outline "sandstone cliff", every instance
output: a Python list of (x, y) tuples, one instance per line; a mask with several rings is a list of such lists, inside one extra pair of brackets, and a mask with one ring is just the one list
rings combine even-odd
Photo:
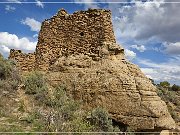
[(118, 55), (109, 56), (108, 58), (95, 61), (90, 57), (86, 55), (74, 55), (76, 56), (63, 57), (59, 58), (54, 65), (51, 66), (51, 71), (47, 74), (51, 83), (55, 84), (59, 83), (66, 86), (69, 93), (73, 95), (75, 99), (82, 100), (86, 109), (93, 107), (101, 106), (107, 109), (110, 114), (115, 121), (128, 125), (134, 129), (140, 131), (144, 130), (148, 130), (171, 129), (175, 128), (175, 122), (171, 117), (167, 109), (166, 103), (159, 98), (156, 93), (156, 88), (152, 85), (150, 80), (143, 74), (137, 66), (126, 61), (121, 59)]
[[(175, 123), (168, 111), (165, 102), (163, 101), (157, 96), (156, 89), (151, 82), (141, 71), (138, 66), (130, 63), (124, 58), (124, 50), (120, 45), (116, 44), (111, 21), (111, 15), (110, 11), (104, 10), (96, 10), (80, 11), (70, 15), (64, 10), (60, 10), (57, 15), (54, 16), (49, 20), (44, 21), (39, 35), (37, 48), (34, 54), (25, 55), (20, 53), (16, 55), (16, 51), (12, 50), (9, 58), (16, 60), (22, 71), (41, 70), (46, 71), (48, 78), (52, 85), (57, 84), (66, 85), (68, 93), (73, 95), (74, 99), (83, 101), (85, 109), (93, 108), (99, 106), (101, 106), (107, 109), (113, 119), (120, 124), (127, 125), (138, 131), (169, 129), (175, 128)], [(26, 62), (27, 68), (24, 67), (23, 57)]]

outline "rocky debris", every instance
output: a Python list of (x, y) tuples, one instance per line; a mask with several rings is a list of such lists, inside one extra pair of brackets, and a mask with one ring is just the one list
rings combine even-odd
[(65, 85), (67, 89), (67, 93), (73, 95), (74, 99), (83, 101), (85, 110), (99, 106), (106, 108), (110, 114), (112, 119), (118, 122), (128, 126), (137, 131), (155, 131), (165, 129), (174, 129), (176, 125), (169, 113), (166, 104), (157, 95), (155, 86), (151, 82), (141, 71), (139, 67), (127, 61), (124, 57), (124, 49), (116, 43), (112, 27), (111, 17), (111, 13), (109, 10), (91, 9), (84, 11), (80, 11), (76, 12), (71, 15), (67, 13), (63, 8), (57, 14), (50, 19), (44, 21), (42, 24), (41, 30), (39, 34), (37, 47), (35, 53), (27, 55), (22, 53), (19, 51), (11, 50), (10, 56), (9, 58), (16, 60), (20, 68), (24, 71), (29, 70), (27, 71), (35, 70), (48, 71), (47, 78), (49, 78), (50, 84), (54, 85), (58, 84)]

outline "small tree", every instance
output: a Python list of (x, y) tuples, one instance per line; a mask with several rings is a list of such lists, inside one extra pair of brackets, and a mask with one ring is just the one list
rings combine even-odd
[(179, 86), (175, 84), (174, 84), (171, 89), (173, 90), (171, 91), (180, 91), (180, 86)]
[(160, 82), (160, 86), (164, 87), (165, 88), (169, 88), (170, 87), (170, 83), (167, 81), (162, 81), (164, 82)]

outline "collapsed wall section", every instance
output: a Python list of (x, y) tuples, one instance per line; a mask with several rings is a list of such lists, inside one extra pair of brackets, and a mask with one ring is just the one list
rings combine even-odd
[(18, 67), (23, 71), (30, 71), (34, 70), (35, 64), (35, 53), (30, 53), (26, 54), (22, 53), (22, 52), (21, 50), (17, 50), (11, 49), (10, 52), (9, 59), (15, 60), (17, 63), (17, 67)]
[(93, 54), (98, 54), (99, 53), (98, 46), (101, 46), (103, 42), (109, 42), (116, 43), (115, 38), (112, 26), (111, 17), (111, 13), (109, 10), (97, 9), (90, 9), (86, 11), (79, 11), (72, 14), (68, 14), (64, 9), (61, 9), (57, 14), (50, 19), (49, 20), (45, 20), (42, 24), (41, 30), (39, 34), (38, 42), (36, 50), (36, 65), (37, 69), (43, 70), (47, 70), (59, 57), (64, 56), (68, 56), (74, 54), (84, 54), (88, 53)]

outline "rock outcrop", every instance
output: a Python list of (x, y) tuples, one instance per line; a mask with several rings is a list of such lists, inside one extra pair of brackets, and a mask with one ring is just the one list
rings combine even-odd
[(74, 99), (83, 101), (85, 110), (99, 106), (106, 108), (110, 114), (112, 119), (124, 125), (128, 125), (133, 129), (137, 131), (151, 131), (165, 129), (171, 129), (175, 128), (175, 123), (168, 111), (165, 103), (157, 96), (156, 89), (151, 82), (141, 71), (139, 67), (127, 61), (124, 57), (124, 49), (116, 43), (112, 27), (111, 18), (111, 12), (108, 10), (93, 10), (91, 9), (87, 11), (80, 11), (69, 15), (65, 10), (61, 10), (49, 20), (45, 20), (42, 25), (38, 40), (36, 51), (30, 58), (28, 55), (28, 60), (24, 59), (26, 62), (30, 61), (30, 68), (22, 69), (23, 62), (22, 57), (27, 57), (19, 52), (17, 57), (15, 54), (15, 50), (11, 51), (10, 58), (16, 60), (20, 68), (24, 71), (39, 70), (46, 71), (49, 79), (52, 85), (58, 84), (65, 85), (67, 90), (67, 93), (73, 95)]
[(74, 98), (83, 101), (85, 109), (92, 108), (99, 106), (106, 108), (110, 114), (113, 119), (118, 122), (128, 125), (135, 130), (140, 131), (148, 130), (151, 131), (157, 131), (161, 129), (171, 129), (175, 128), (175, 122), (171, 117), (167, 109), (165, 102), (160, 99), (157, 95), (155, 86), (151, 82), (140, 70), (137, 66), (126, 61), (122, 59), (122, 57), (118, 55), (113, 55), (103, 59), (95, 61), (90, 57), (86, 55), (79, 55), (64, 57), (59, 58), (51, 67), (51, 71), (47, 75), (49, 79), (52, 84), (58, 84), (65, 85), (69, 94), (73, 95)]

